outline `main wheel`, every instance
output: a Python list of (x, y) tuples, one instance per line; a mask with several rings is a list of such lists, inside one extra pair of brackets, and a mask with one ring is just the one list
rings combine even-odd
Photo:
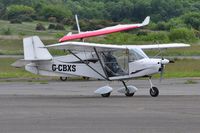
[(110, 91), (109, 93), (103, 94), (100, 95), (103, 97), (109, 97), (111, 93)]
[(157, 97), (159, 95), (159, 91), (157, 87), (154, 87), (150, 88), (150, 95), (153, 97)]
[(84, 81), (85, 80), (89, 80), (89, 77), (85, 77), (83, 76)]
[(67, 77), (60, 77), (61, 82), (62, 81), (66, 81), (67, 79)]
[(133, 93), (126, 93), (124, 94), (128, 97), (131, 97), (135, 94)]

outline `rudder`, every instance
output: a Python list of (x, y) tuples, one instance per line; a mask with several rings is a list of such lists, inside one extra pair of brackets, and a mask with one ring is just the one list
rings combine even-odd
[(31, 36), (33, 37), (28, 37), (23, 39), (24, 55), (24, 60), (51, 60), (52, 58), (52, 57), (48, 50), (46, 49), (48, 48), (44, 48), (44, 45), (38, 36)]

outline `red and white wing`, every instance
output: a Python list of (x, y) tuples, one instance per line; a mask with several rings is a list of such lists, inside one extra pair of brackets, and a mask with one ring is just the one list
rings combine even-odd
[(149, 24), (150, 20), (150, 17), (149, 16), (145, 18), (145, 20), (141, 23), (137, 24), (133, 24), (119, 25), (109, 27), (98, 30), (92, 31), (83, 32), (76, 34), (67, 35), (63, 37), (59, 40), (59, 42), (63, 42), (71, 40), (80, 39), (96, 36), (104, 35), (113, 33), (118, 32), (129, 30), (142, 27)]

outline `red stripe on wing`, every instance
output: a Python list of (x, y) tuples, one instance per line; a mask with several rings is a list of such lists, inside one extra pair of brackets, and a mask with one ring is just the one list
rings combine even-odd
[(62, 37), (59, 41), (59, 42), (63, 42), (71, 40), (86, 38), (90, 37), (103, 35), (108, 34), (110, 34), (116, 32), (124, 31), (137, 28), (141, 27), (139, 26), (125, 26), (123, 27), (118, 27), (109, 29), (105, 29), (93, 31), (90, 31), (77, 34), (74, 34)]

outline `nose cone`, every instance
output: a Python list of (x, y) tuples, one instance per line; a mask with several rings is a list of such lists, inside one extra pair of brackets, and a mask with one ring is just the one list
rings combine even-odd
[(167, 59), (162, 59), (161, 61), (162, 62), (160, 63), (164, 65), (169, 63), (169, 60)]

